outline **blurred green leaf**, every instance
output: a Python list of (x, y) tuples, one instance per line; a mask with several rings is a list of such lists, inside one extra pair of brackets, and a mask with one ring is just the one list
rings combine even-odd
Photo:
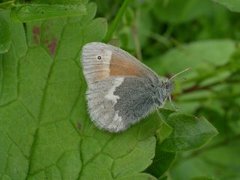
[(167, 122), (173, 129), (173, 131), (170, 136), (165, 139), (161, 145), (161, 149), (168, 152), (184, 151), (198, 148), (202, 146), (208, 142), (212, 137), (216, 136), (218, 132), (217, 131), (207, 120), (203, 118), (199, 118), (179, 113), (173, 113), (168, 117)]
[(195, 42), (177, 47), (172, 49), (162, 56), (155, 57), (145, 63), (151, 67), (159, 74), (172, 73), (173, 74), (181, 71), (187, 68), (191, 68), (191, 71), (187, 72), (187, 76), (195, 70), (201, 71), (200, 73), (202, 74), (207, 71), (211, 71), (214, 66), (218, 66), (223, 65), (228, 62), (229, 59), (234, 52), (236, 47), (234, 41), (230, 40), (208, 40), (204, 41)]
[(224, 135), (227, 135), (227, 131), (226, 133), (228, 127), (227, 124), (226, 117), (224, 117), (224, 111), (216, 105), (213, 106), (213, 104), (208, 104), (210, 105), (201, 106), (197, 111), (198, 114), (202, 116), (207, 117), (214, 126), (215, 127), (216, 127), (219, 132), (220, 133), (224, 133)]
[(168, 0), (166, 1), (156, 1), (155, 4), (153, 11), (158, 19), (171, 23), (182, 23), (187, 21), (192, 20), (200, 16), (205, 15), (211, 12), (211, 8), (212, 4), (209, 0)]
[(4, 1), (0, 1), (0, 9), (10, 9), (14, 4), (14, 0), (5, 0), (7, 1), (2, 0)]
[(113, 37), (113, 35), (119, 25), (119, 23), (120, 23), (125, 12), (126, 11), (129, 4), (132, 0), (124, 0), (123, 2), (122, 0), (121, 8), (120, 6), (119, 10), (116, 15), (112, 23), (111, 23), (107, 33), (104, 39), (105, 42), (109, 42)]
[(213, 1), (223, 5), (229, 9), (230, 10), (236, 12), (240, 12), (240, 1), (238, 0), (213, 0)]
[(194, 177), (190, 179), (192, 180), (214, 180), (214, 178), (203, 176), (197, 176), (199, 177)]
[(90, 0), (31, 0), (32, 3), (39, 4), (85, 4)]
[(177, 162), (171, 171), (172, 179), (190, 179), (196, 177), (205, 176), (210, 177), (213, 179), (223, 179), (238, 180), (240, 176), (239, 170), (240, 166), (239, 162), (240, 160), (239, 154), (240, 148), (240, 137), (236, 135), (235, 139), (231, 138), (223, 141), (212, 145), (212, 147), (207, 147), (195, 152), (189, 154), (182, 157), (182, 160)]

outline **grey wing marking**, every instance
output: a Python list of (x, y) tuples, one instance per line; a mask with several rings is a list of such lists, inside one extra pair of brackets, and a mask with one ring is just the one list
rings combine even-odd
[(125, 127), (126, 128), (140, 120), (142, 118), (146, 116), (155, 109), (156, 106), (152, 97), (153, 95), (151, 89), (149, 86), (150, 83), (146, 79), (142, 78), (135, 78), (127, 77), (129, 78), (125, 78), (124, 82), (118, 87), (116, 89), (115, 93), (117, 96), (124, 97), (119, 99), (114, 107), (115, 111), (117, 111), (119, 116), (121, 117)]

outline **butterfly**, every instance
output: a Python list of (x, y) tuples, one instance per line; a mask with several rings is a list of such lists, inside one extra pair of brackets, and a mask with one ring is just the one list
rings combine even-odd
[(170, 99), (173, 88), (172, 78), (169, 79), (159, 76), (148, 67), (127, 52), (117, 47), (99, 42), (92, 42), (83, 46), (82, 53), (82, 61), (83, 71), (88, 87), (86, 94), (89, 112), (91, 119), (98, 128), (113, 132), (119, 132), (125, 130), (148, 115), (150, 113), (158, 108), (163, 106), (166, 99)]

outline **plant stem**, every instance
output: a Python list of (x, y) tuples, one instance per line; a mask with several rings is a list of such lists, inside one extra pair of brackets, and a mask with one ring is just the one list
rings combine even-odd
[(124, 1), (115, 18), (111, 24), (107, 33), (104, 39), (104, 42), (108, 42), (112, 39), (113, 33), (114, 33), (116, 29), (119, 24), (120, 21), (126, 10), (128, 5), (132, 0), (124, 0)]
[[(181, 93), (173, 94), (173, 96), (174, 98), (180, 95), (194, 92), (204, 90), (210, 90), (210, 89), (219, 85), (221, 85), (225, 83), (226, 84), (236, 84), (240, 83), (240, 81), (238, 80), (230, 80), (224, 79), (226, 80), (223, 80), (215, 82), (212, 83), (204, 86), (195, 85), (189, 88), (183, 89)], [(238, 96), (240, 94), (238, 93), (236, 94), (235, 94), (227, 96), (222, 96), (222, 98), (226, 98)], [(206, 97), (204, 97), (199, 99), (199, 98), (193, 100), (205, 100)], [(216, 98), (219, 98), (219, 96), (216, 96)], [(192, 101), (192, 100), (193, 99), (189, 100)]]
[(131, 28), (132, 36), (133, 38), (136, 51), (136, 55), (139, 60), (142, 61), (142, 58), (141, 45), (139, 41), (139, 36), (138, 32), (139, 33), (137, 25), (137, 20), (135, 20), (140, 18), (140, 14), (139, 16), (140, 13), (138, 9), (135, 16), (135, 19), (132, 24)]
[(214, 71), (208, 72), (200, 76), (198, 76), (196, 77), (185, 81), (184, 83), (190, 83), (195, 82), (200, 83), (209, 78), (214, 77), (217, 75), (227, 71), (232, 71), (231, 67), (231, 63), (230, 65), (229, 63), (224, 65), (218, 66), (213, 70)]
[(213, 87), (220, 85), (224, 84), (222, 83), (229, 84), (235, 84), (240, 83), (240, 81), (236, 80), (225, 80), (227, 79), (215, 82), (212, 83), (204, 86), (195, 85), (189, 88), (185, 89), (184, 88), (181, 94), (184, 94), (192, 92), (199, 90), (208, 90), (212, 88)]

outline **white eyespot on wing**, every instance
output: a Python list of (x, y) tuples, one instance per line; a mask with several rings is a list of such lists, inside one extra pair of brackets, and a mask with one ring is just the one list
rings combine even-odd
[(120, 78), (116, 78), (115, 81), (114, 81), (112, 86), (108, 92), (105, 97), (106, 99), (111, 101), (115, 104), (117, 103), (117, 99), (121, 98), (120, 97), (116, 95), (114, 95), (114, 93), (117, 87), (118, 87), (123, 83), (124, 79), (123, 77), (118, 77)]

